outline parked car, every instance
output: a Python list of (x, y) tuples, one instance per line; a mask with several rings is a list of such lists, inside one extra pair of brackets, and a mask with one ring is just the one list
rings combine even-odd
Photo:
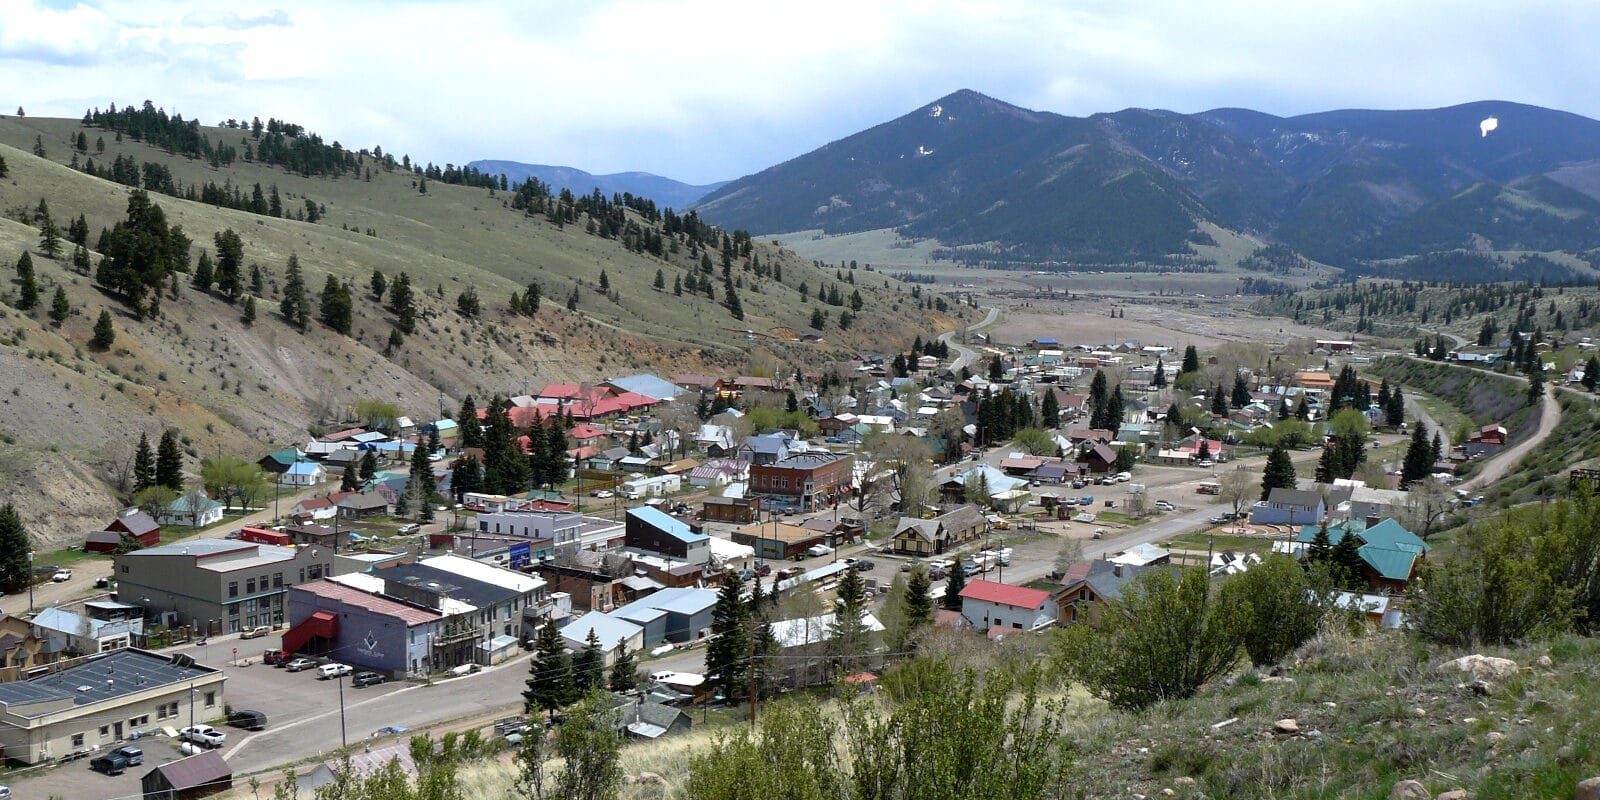
[(91, 770), (110, 776), (120, 775), (125, 772), (128, 765), (126, 758), (114, 752), (100, 755), (92, 759), (89, 766)]
[(348, 665), (337, 663), (329, 663), (318, 668), (318, 673), (319, 679), (329, 679), (349, 674), (354, 670)]
[(140, 748), (133, 746), (125, 746), (112, 752), (122, 755), (127, 761), (128, 766), (138, 766), (144, 764), (144, 756), (143, 752)]
[(772, 567), (765, 562), (757, 561), (754, 567), (754, 571), (757, 576), (765, 577), (772, 573)]
[(278, 667), (283, 667), (288, 662), (283, 651), (279, 649), (268, 649), (263, 652), (262, 663), (272, 665)]
[[(105, 589), (110, 587), (111, 583), (110, 579), (105, 577), (96, 578), (95, 584), (95, 588), (100, 589)], [(4, 797), (1, 794), (0, 797)]]
[(51, 580), (58, 583), (63, 582), (70, 581), (72, 577), (72, 570), (68, 569), (58, 569), (53, 575)]
[(854, 562), (851, 566), (855, 570), (864, 572), (867, 571), (871, 571), (875, 569), (875, 563), (870, 560), (862, 559)]
[(357, 688), (384, 683), (387, 679), (382, 674), (369, 671), (364, 671), (353, 674), (351, 681), (351, 686)]
[(599, 499), (605, 499), (613, 497), (614, 493), (611, 491), (602, 489), (600, 490), (595, 490), (590, 493), (591, 497)]
[(479, 664), (469, 662), (453, 667), (450, 671), (453, 675), (462, 676), (478, 672), (482, 669)]
[(201, 724), (182, 728), (179, 732), (179, 741), (187, 741), (213, 748), (222, 747), (226, 740), (226, 734), (208, 725)]
[(1210, 459), (1203, 459), (1195, 462), (1195, 466), (1199, 467), (1208, 468), (1214, 466), (1215, 462)]
[(316, 662), (311, 659), (303, 657), (298, 657), (289, 661), (283, 665), (287, 672), (296, 672), (310, 669), (316, 666)]
[(0, 800), (9, 800), (12, 796), (9, 786), (0, 784)]
[(1082, 506), (1091, 506), (1094, 502), (1094, 495), (1085, 495), (1080, 497), (1078, 503)]
[(258, 731), (267, 728), (267, 717), (263, 712), (252, 710), (235, 710), (228, 715), (228, 724), (240, 728)]
[(822, 544), (818, 544), (812, 546), (805, 551), (809, 555), (816, 557), (821, 557), (829, 555), (833, 552), (832, 548)]
[(1169, 501), (1163, 500), (1158, 500), (1155, 504), (1156, 508), (1163, 511), (1176, 511), (1176, 506)]
[(264, 637), (270, 635), (271, 629), (267, 626), (256, 626), (246, 630), (241, 633), (241, 639), (250, 639)]
[(1131, 472), (1124, 471), (1116, 474), (1114, 477), (1115, 482), (1122, 483), (1129, 482), (1131, 479)]
[(407, 535), (417, 533), (421, 528), (420, 524), (413, 523), (411, 524), (404, 525), (397, 529), (397, 534), (402, 535)]
[(747, 568), (738, 570), (738, 576), (741, 581), (749, 581), (755, 578), (756, 574), (754, 570)]

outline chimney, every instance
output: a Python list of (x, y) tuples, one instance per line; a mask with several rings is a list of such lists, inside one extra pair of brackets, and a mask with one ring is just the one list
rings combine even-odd
[(1119, 563), (1115, 563), (1113, 567), (1113, 572), (1115, 577), (1121, 578), (1123, 574), (1123, 565)]

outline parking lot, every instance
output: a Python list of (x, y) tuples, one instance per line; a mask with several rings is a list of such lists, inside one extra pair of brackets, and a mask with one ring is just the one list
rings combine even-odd
[(183, 757), (175, 740), (162, 736), (146, 736), (122, 743), (143, 750), (144, 761), (142, 765), (130, 767), (121, 775), (109, 776), (90, 769), (90, 756), (55, 766), (22, 773), (17, 776), (0, 780), (12, 789), (12, 796), (21, 800), (29, 800), (56, 797), (88, 800), (95, 798), (139, 797), (142, 790), (140, 780), (150, 769)]

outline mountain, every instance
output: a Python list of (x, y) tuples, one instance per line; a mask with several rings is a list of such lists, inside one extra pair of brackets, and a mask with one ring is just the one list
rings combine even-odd
[[(141, 432), (155, 442), (166, 428), (181, 432), (187, 451), (184, 468), (198, 474), (199, 457), (221, 452), (256, 460), (268, 452), (306, 442), (310, 429), (348, 427), (349, 409), (360, 400), (381, 399), (422, 421), (455, 414), (465, 396), (535, 393), (549, 382), (580, 383), (651, 370), (668, 377), (680, 373), (789, 374), (863, 349), (903, 344), (958, 325), (962, 308), (943, 314), (902, 302), (901, 284), (880, 274), (842, 291), (862, 295), (863, 306), (848, 329), (838, 327), (842, 309), (827, 306), (823, 344), (798, 342), (817, 309), (808, 300), (836, 283), (835, 272), (764, 243), (725, 238), (685, 218), (607, 204), (594, 207), (584, 197), (569, 205), (460, 182), (484, 175), (394, 164), (391, 157), (342, 152), (301, 130), (255, 137), (248, 131), (168, 121), (149, 106), (119, 130), (56, 118), (0, 116), (0, 478), (43, 551), (80, 543), (82, 531), (100, 529), (128, 496), (117, 484)], [(136, 183), (168, 224), (181, 226), (188, 271), (145, 293), (145, 314), (106, 282), (101, 250), (129, 253), (104, 233), (126, 220)], [(215, 234), (235, 231), (241, 243), (242, 284), (255, 294), (255, 320), (245, 321), (244, 305), (193, 285), (201, 253), (216, 258)], [(391, 285), (404, 272), (414, 288), (415, 328), (395, 341), (396, 314), (369, 292), (374, 271), (385, 275)], [(305, 274), (310, 323), (301, 331), (278, 313), (293, 255)], [(43, 204), (65, 238), (70, 227), (81, 228), (86, 246), (80, 262), (70, 242), (56, 258), (45, 257), (38, 210)], [(320, 321), (323, 290), (331, 283), (348, 286), (350, 310), (348, 334)], [(15, 267), (25, 252), (31, 256), (41, 301), (28, 311)], [(511, 297), (538, 282), (544, 300), (535, 314), (513, 313)], [(90, 344), (104, 310), (112, 320), (115, 342), (108, 349)], [(728, 308), (724, 264), (738, 287), (742, 320)], [(58, 288), (69, 311), (58, 323), (48, 312)], [(462, 312), (462, 294), (475, 294), (482, 311)], [(675, 294), (674, 283), (711, 286), (715, 299), (704, 288)], [(260, 290), (250, 290), (250, 274), (259, 267)], [(159, 313), (150, 313), (148, 298), (159, 295)]]
[(725, 185), (726, 181), (702, 185), (692, 185), (646, 172), (626, 172), (603, 175), (595, 175), (573, 167), (542, 165), (499, 160), (476, 160), (467, 165), (489, 174), (505, 174), (512, 185), (532, 177), (548, 184), (556, 190), (567, 189), (576, 194), (588, 194), (597, 188), (606, 196), (626, 193), (653, 200), (662, 208), (686, 209), (701, 198)]
[[(1077, 118), (1025, 109), (964, 89), (900, 117), (721, 187), (696, 206), (704, 217), (724, 226), (773, 233), (819, 228), (830, 234), (892, 228), (907, 236), (929, 238), (996, 263), (1180, 263), (1191, 258), (1190, 244), (1205, 241), (1203, 222), (1284, 244), (1325, 263), (1362, 271), (1381, 270), (1384, 262), (1437, 251), (1586, 251), (1600, 244), (1600, 122), (1564, 112), (1490, 100), (1428, 111), (1342, 110), (1286, 118), (1244, 109), (1218, 109), (1193, 115), (1138, 108)], [(1499, 125), (1485, 136), (1479, 122), (1492, 117)]]

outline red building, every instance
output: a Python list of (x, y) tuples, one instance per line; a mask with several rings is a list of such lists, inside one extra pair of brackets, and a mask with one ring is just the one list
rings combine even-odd
[(849, 491), (852, 473), (852, 457), (840, 453), (795, 453), (772, 463), (750, 466), (749, 494), (762, 499), (766, 508), (803, 511), (814, 511), (832, 504)]

